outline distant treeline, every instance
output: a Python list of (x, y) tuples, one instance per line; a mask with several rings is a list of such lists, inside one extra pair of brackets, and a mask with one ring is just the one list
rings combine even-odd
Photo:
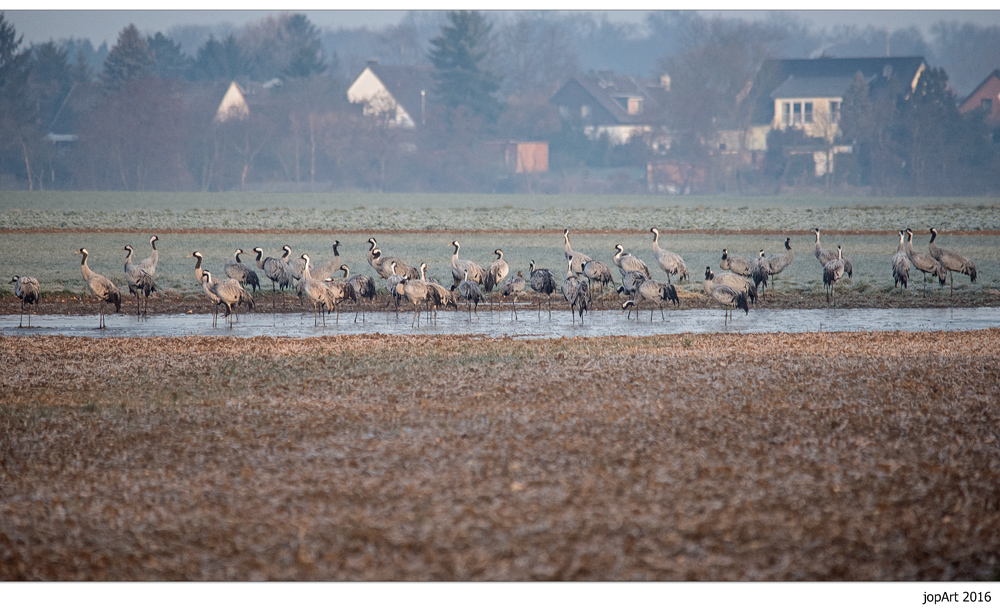
[[(410, 12), (399, 24), (381, 28), (319, 29), (302, 14), (282, 13), (246, 25), (182, 26), (148, 34), (126, 24), (112, 47), (76, 38), (24, 46), (13, 22), (0, 15), (0, 188), (164, 190), (317, 189), (381, 191), (445, 191), (646, 192), (646, 166), (655, 156), (649, 137), (616, 146), (604, 139), (589, 140), (548, 101), (572, 74), (601, 69), (650, 79), (669, 72), (674, 82), (672, 105), (664, 111), (662, 127), (672, 135), (671, 161), (709, 169), (700, 191), (858, 190), (905, 195), (996, 193), (998, 149), (981, 117), (961, 117), (934, 104), (955, 105), (957, 93), (967, 94), (1000, 64), (1000, 28), (948, 22), (935, 24), (927, 41), (919, 30), (839, 27), (817, 31), (780, 12), (760, 23), (674, 11), (651, 12), (641, 24), (616, 23), (590, 13), (542, 12)], [(878, 107), (884, 120), (871, 125), (860, 114), (842, 138), (856, 153), (836, 174), (817, 181), (782, 152), (798, 144), (795, 135), (774, 134), (774, 153), (736, 168), (713, 159), (705, 129), (732, 123), (732, 117), (696, 117), (693, 107), (733, 108), (765, 58), (922, 55), (936, 70), (925, 105), (902, 94), (872, 100), (860, 89), (844, 112), (870, 115)], [(345, 89), (371, 58), (383, 64), (434, 64), (439, 91), (432, 92), (437, 107), (417, 130), (402, 130), (347, 103)], [(534, 139), (550, 145), (550, 173), (536, 177), (508, 175), (485, 142)], [(248, 117), (219, 123), (214, 114), (230, 81), (258, 84)], [(458, 41), (476, 51), (471, 58), (460, 58)], [(449, 77), (451, 60), (469, 62)]]

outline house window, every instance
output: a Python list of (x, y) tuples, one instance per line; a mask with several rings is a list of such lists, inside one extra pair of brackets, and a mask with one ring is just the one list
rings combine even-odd
[(984, 110), (987, 115), (992, 114), (992, 99), (985, 98), (981, 100), (981, 109)]
[(783, 103), (783, 110), (782, 114), (783, 122), (784, 126), (787, 127), (791, 125), (791, 107), (790, 103)]
[(813, 123), (813, 102), (804, 102), (804, 123), (809, 124)]
[(830, 113), (831, 119), (833, 123), (839, 123), (840, 119), (840, 111), (841, 103), (838, 101), (830, 101)]
[(627, 111), (629, 115), (636, 115), (641, 114), (642, 110), (642, 98), (629, 98), (627, 101)]
[(792, 104), (793, 108), (793, 125), (801, 124), (802, 120), (802, 102), (796, 102)]

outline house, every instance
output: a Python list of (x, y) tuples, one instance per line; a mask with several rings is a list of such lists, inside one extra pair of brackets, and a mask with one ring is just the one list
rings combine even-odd
[(802, 129), (806, 135), (832, 141), (837, 133), (843, 99), (855, 77), (859, 72), (872, 88), (885, 87), (892, 79), (913, 91), (920, 76), (927, 67), (923, 57), (862, 57), (858, 58), (833, 58), (765, 60), (750, 92), (750, 98), (756, 100), (752, 122), (756, 125), (768, 125), (773, 129)]
[(350, 102), (364, 105), (364, 115), (389, 114), (392, 124), (406, 128), (413, 128), (426, 122), (428, 104), (434, 84), (432, 66), (422, 66), (382, 65), (375, 61), (369, 61), (366, 67), (348, 88), (347, 95)]
[(991, 124), (1000, 124), (1000, 70), (994, 70), (959, 106), (959, 113), (966, 113), (981, 109), (985, 112), (987, 122)]
[(606, 134), (612, 144), (623, 144), (634, 136), (647, 133), (662, 125), (666, 99), (670, 85), (669, 77), (653, 80), (614, 74), (608, 71), (575, 76), (567, 81), (549, 101), (558, 107), (562, 118), (582, 124), (585, 135), (593, 139)]

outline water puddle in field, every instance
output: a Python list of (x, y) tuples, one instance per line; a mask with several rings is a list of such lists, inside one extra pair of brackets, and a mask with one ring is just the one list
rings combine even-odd
[(728, 324), (724, 323), (722, 311), (713, 309), (664, 310), (665, 321), (656, 310), (651, 323), (649, 310), (643, 310), (639, 323), (615, 310), (596, 311), (574, 322), (569, 311), (541, 312), (540, 316), (525, 306), (514, 321), (506, 308), (502, 313), (481, 308), (479, 318), (473, 315), (471, 322), (465, 310), (438, 313), (437, 325), (421, 316), (420, 327), (412, 326), (412, 311), (370, 313), (354, 322), (354, 313), (341, 313), (339, 324), (334, 316), (327, 315), (326, 325), (314, 325), (312, 313), (242, 314), (231, 329), (221, 316), (217, 327), (213, 327), (211, 314), (156, 315), (143, 319), (125, 315), (106, 315), (107, 329), (97, 330), (98, 316), (58, 315), (34, 315), (31, 328), (18, 328), (19, 315), (0, 316), (0, 335), (58, 335), (92, 337), (159, 337), (195, 335), (247, 337), (264, 336), (302, 337), (371, 333), (394, 334), (475, 334), (493, 337), (534, 338), (591, 337), (626, 335), (637, 336), (685, 333), (751, 333), (839, 331), (960, 331), (1000, 327), (1000, 308), (884, 309), (751, 309), (748, 316), (739, 311)]

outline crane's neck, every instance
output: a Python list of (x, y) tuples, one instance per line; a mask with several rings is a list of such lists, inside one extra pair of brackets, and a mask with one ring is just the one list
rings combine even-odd
[(242, 263), (240, 259), (240, 251), (238, 250), (234, 252), (235, 261), (238, 263)]
[(340, 257), (339, 252), (339, 245), (335, 242), (332, 247), (335, 255), (335, 257), (339, 258)]
[(93, 274), (88, 265), (87, 262), (90, 253), (83, 252), (82, 257), (81, 266), (83, 275), (86, 280), (89, 280)]
[(202, 266), (202, 259), (203, 259), (201, 255), (192, 255), (196, 258), (195, 269), (196, 280), (199, 282), (204, 282), (204, 275), (201, 268)]

